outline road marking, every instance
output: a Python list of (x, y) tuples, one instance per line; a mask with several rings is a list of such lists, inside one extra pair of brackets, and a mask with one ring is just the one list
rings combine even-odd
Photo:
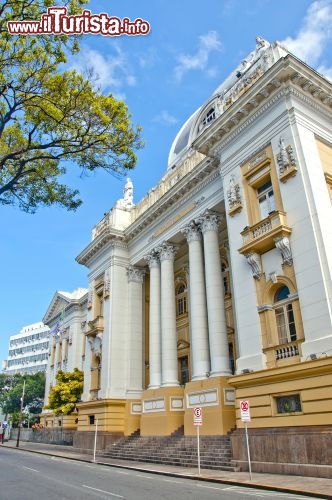
[(184, 482), (182, 481), (180, 481), (172, 479), (163, 479), (164, 482), (168, 482), (180, 484), (184, 484)]
[(220, 488), (216, 487), (208, 486), (198, 484), (197, 487), (209, 489), (221, 491), (224, 491), (224, 489), (219, 487)]
[(22, 467), (25, 469), (26, 469), (36, 472), (40, 472), (38, 470), (24, 466)]
[(103, 490), (91, 487), (86, 485), (82, 485), (82, 487), (99, 492), (103, 493), (119, 498), (124, 498), (123, 496)]

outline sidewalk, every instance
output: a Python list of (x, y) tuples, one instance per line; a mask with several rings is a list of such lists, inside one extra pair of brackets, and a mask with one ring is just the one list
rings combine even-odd
[[(253, 472), (251, 481), (248, 472), (240, 472), (218, 471), (206, 469), (201, 469), (201, 474), (198, 475), (198, 468), (187, 468), (164, 465), (130, 461), (116, 460), (96, 455), (96, 463), (103, 465), (119, 467), (138, 470), (144, 472), (180, 477), (199, 480), (225, 483), (235, 485), (239, 485), (277, 491), (287, 493), (301, 494), (306, 496), (327, 499), (332, 499), (332, 479), (260, 473)], [(49, 444), (21, 441), (18, 448), (16, 448), (16, 440), (11, 440), (0, 446), (2, 447), (55, 456), (87, 462), (93, 462), (93, 455), (81, 453), (80, 450), (75, 449), (70, 446), (62, 446)]]

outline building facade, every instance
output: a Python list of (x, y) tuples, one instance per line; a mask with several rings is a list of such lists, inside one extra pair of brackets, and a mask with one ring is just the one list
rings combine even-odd
[[(185, 435), (194, 435), (193, 409), (199, 405), (203, 411), (202, 435), (223, 435), (234, 429), (233, 452), (238, 463), (244, 462), (240, 400), (250, 402), (252, 442), (271, 439), (269, 449), (305, 435), (302, 448), (310, 445), (308, 435), (315, 440), (318, 463), (326, 432), (331, 432), (332, 418), (332, 310), (332, 236), (331, 232), (332, 154), (332, 104), (331, 83), (276, 43), (270, 44), (257, 36), (256, 47), (181, 128), (172, 145), (166, 174), (137, 205), (133, 203), (133, 185), (128, 179), (123, 197), (93, 229), (92, 240), (76, 259), (90, 271), (87, 309), (84, 392), (79, 406), (78, 433), (92, 431), (97, 417), (99, 429), (110, 435), (128, 435), (140, 428), (141, 435), (169, 435), (183, 426)], [(267, 458), (264, 454), (256, 460), (262, 462)]]
[(7, 374), (14, 374), (18, 373), (23, 374), (31, 374), (40, 371), (46, 371), (48, 360), (49, 339), (50, 331), (49, 327), (42, 322), (39, 322), (23, 327), (18, 334), (10, 336), (9, 343), (8, 358), (4, 363), (4, 367), (3, 372)]
[[(44, 322), (50, 326), (50, 340), (48, 352), (48, 368), (46, 373), (45, 394), (44, 405), (48, 404), (49, 391), (57, 383), (56, 379), (56, 375), (59, 370), (66, 372), (71, 372), (76, 368), (83, 370), (84, 359), (85, 355), (85, 337), (84, 332), (86, 327), (87, 313), (87, 294), (88, 290), (84, 288), (79, 288), (71, 292), (66, 292), (60, 291), (56, 292), (48, 308), (44, 317)], [(45, 427), (65, 427), (75, 428), (77, 415), (75, 414), (58, 418), (49, 410), (44, 410), (42, 418)]]

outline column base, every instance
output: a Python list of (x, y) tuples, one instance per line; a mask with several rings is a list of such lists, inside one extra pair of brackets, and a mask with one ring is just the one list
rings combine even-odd
[(94, 431), (96, 426), (96, 422), (98, 418), (98, 430), (108, 432), (124, 434), (125, 427), (126, 399), (101, 399), (99, 400), (93, 400), (77, 404), (78, 412), (78, 420), (77, 431)]
[(224, 376), (222, 377), (211, 377), (208, 379), (197, 381), (192, 381), (186, 384), (185, 390), (186, 408), (184, 418), (184, 431), (185, 435), (196, 435), (196, 426), (194, 426), (194, 408), (199, 406), (202, 410), (202, 426), (200, 426), (200, 435), (224, 435), (234, 428), (236, 420), (235, 411), (235, 389), (229, 386), (228, 381), (229, 377)]
[(184, 401), (183, 397), (184, 391), (183, 387), (162, 387), (157, 389), (149, 389), (144, 392), (142, 398), (142, 405), (141, 428), (140, 434), (143, 436), (168, 436), (183, 426), (184, 408)]

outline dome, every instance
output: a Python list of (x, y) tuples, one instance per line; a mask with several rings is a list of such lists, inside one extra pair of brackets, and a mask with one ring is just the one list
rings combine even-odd
[(202, 130), (212, 123), (213, 120), (222, 114), (226, 107), (225, 103), (231, 94), (230, 90), (238, 84), (245, 81), (248, 76), (248, 73), (252, 73), (251, 69), (256, 66), (255, 64), (270, 46), (270, 43), (264, 40), (260, 37), (256, 37), (256, 47), (237, 67), (218, 87), (207, 101), (191, 115), (181, 128), (174, 140), (171, 147), (168, 159), (168, 170), (174, 169), (184, 157), (190, 149), (191, 145), (196, 137), (200, 134)]

